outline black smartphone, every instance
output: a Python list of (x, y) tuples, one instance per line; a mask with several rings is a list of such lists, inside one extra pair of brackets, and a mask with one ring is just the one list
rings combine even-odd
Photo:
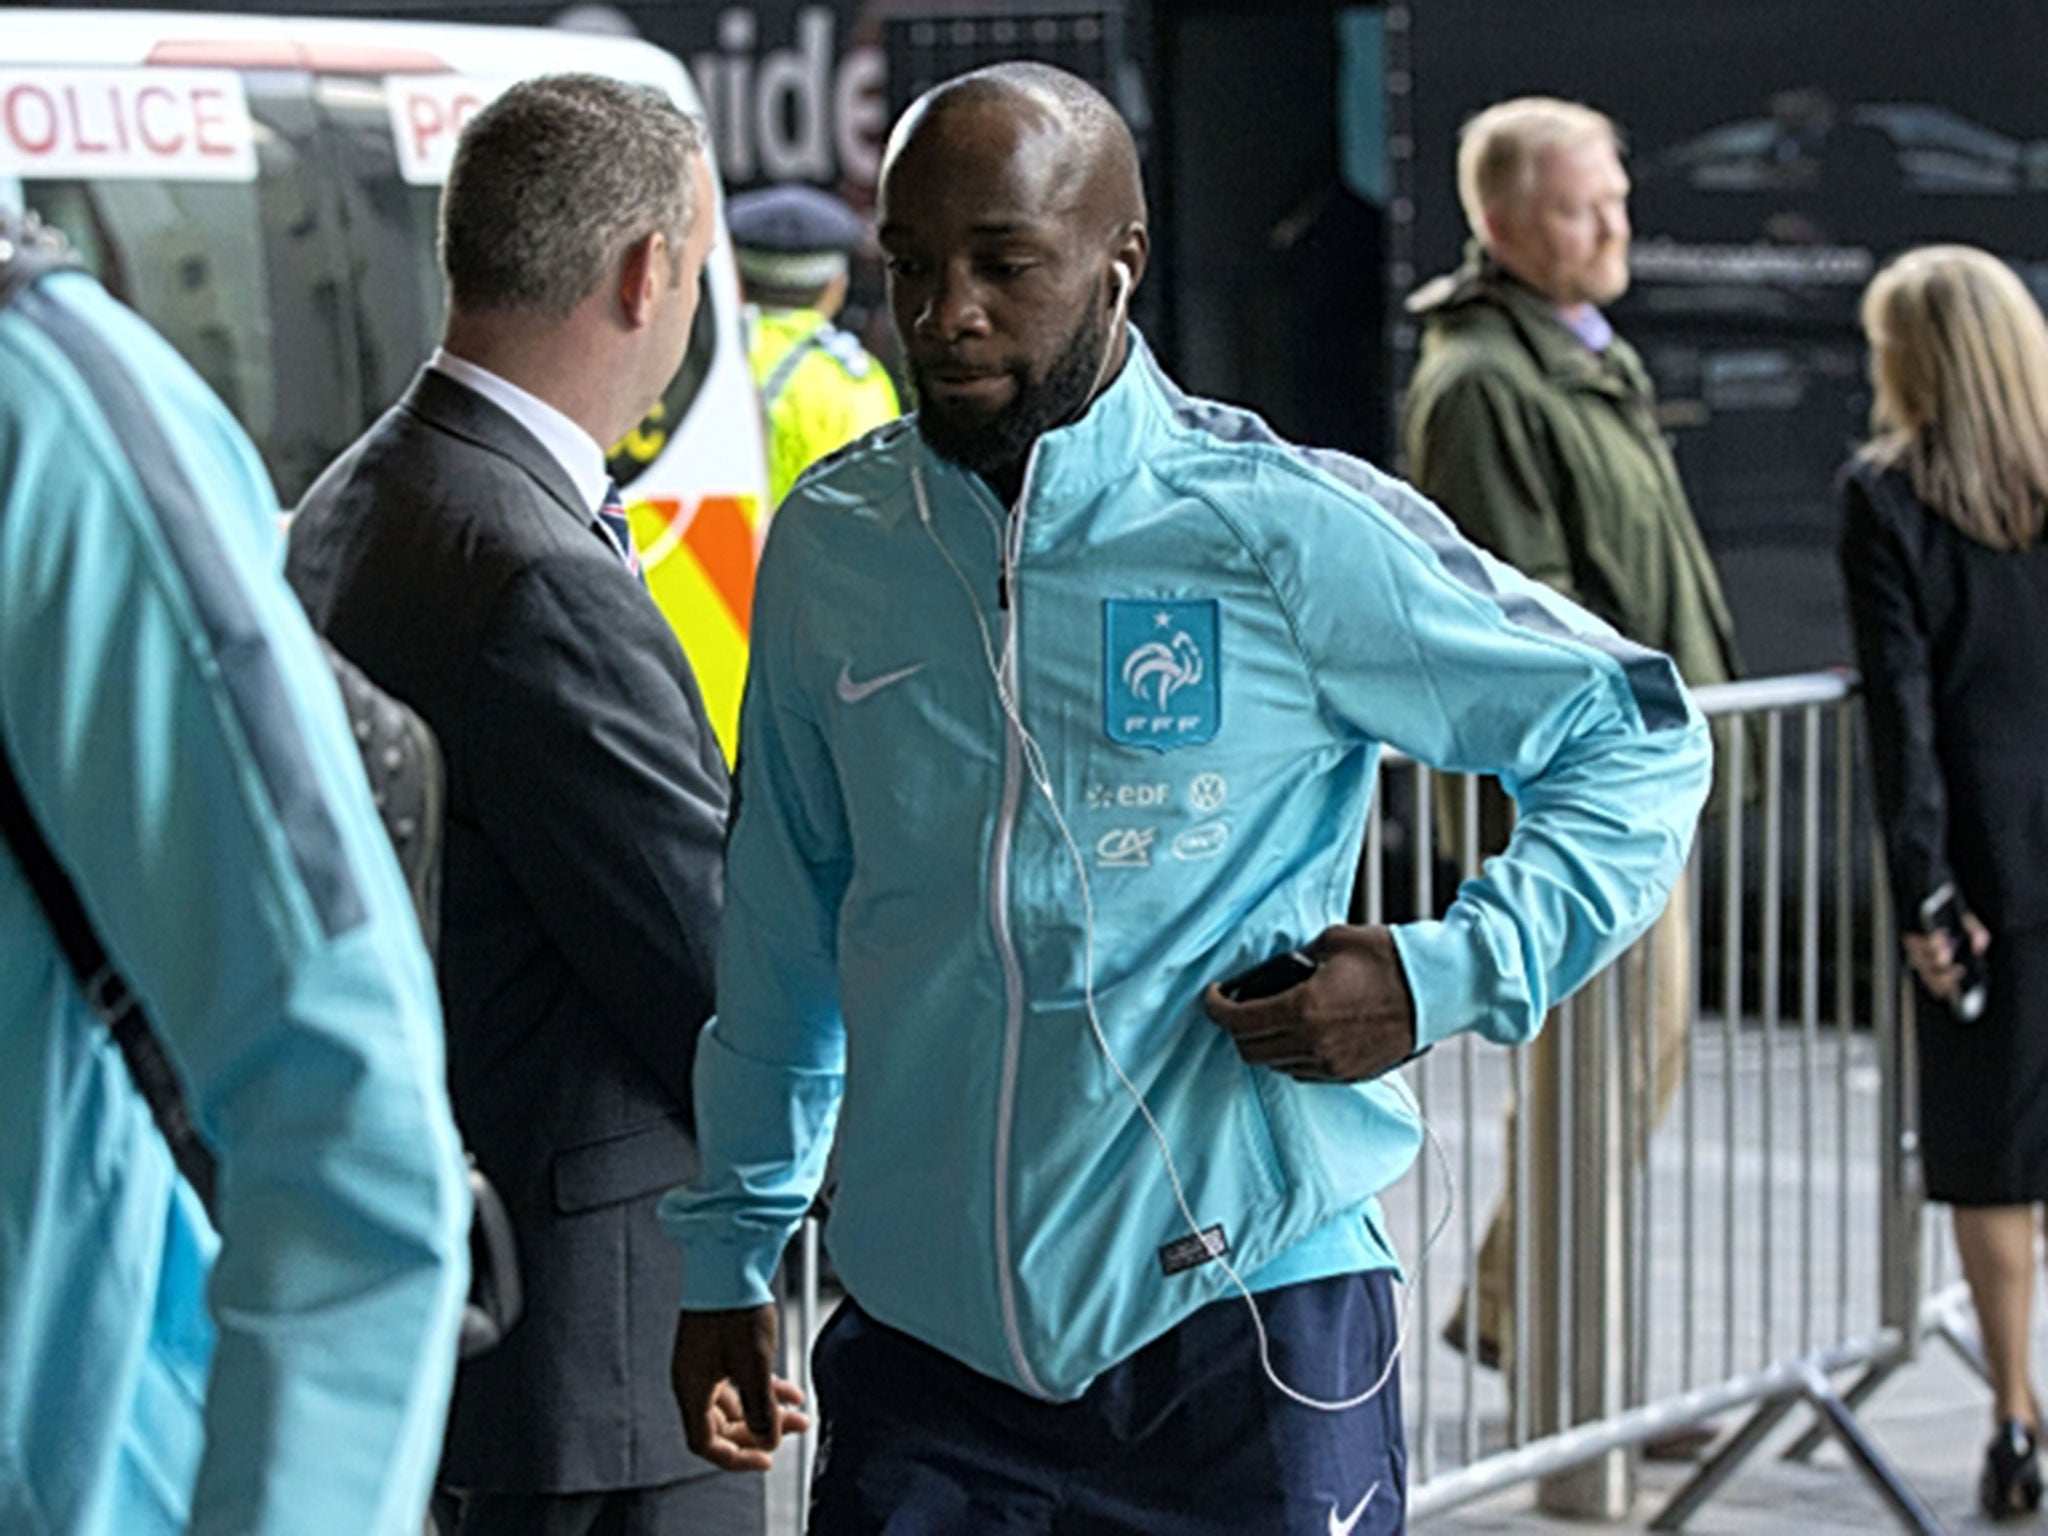
[(1963, 909), (1953, 882), (1942, 885), (1921, 903), (1919, 914), (1922, 932), (1944, 932), (1949, 935), (1954, 955), (1963, 972), (1955, 998), (1949, 1006), (1958, 1022), (1972, 1023), (1981, 1017), (1988, 999), (1988, 984), (1982, 958), (1975, 951), (1963, 920)]
[(1232, 1002), (1245, 1003), (1275, 996), (1308, 979), (1317, 970), (1317, 962), (1303, 950), (1295, 949), (1277, 954), (1260, 963), (1221, 982), (1218, 987), (1223, 996)]

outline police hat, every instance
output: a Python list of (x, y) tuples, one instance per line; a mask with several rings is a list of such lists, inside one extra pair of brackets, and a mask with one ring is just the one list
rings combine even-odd
[(841, 199), (809, 185), (783, 185), (742, 193), (730, 199), (726, 215), (741, 273), (750, 283), (789, 290), (820, 289), (845, 270), (846, 256), (861, 240), (864, 226), (859, 215)]

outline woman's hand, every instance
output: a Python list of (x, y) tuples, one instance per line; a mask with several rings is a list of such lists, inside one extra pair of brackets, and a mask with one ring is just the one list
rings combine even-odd
[[(1928, 932), (1906, 932), (1901, 939), (1909, 962), (1928, 991), (1943, 1002), (1955, 1003), (1963, 975), (1962, 966), (1958, 963), (1951, 934), (1943, 928)], [(1990, 947), (1991, 935), (1974, 914), (1965, 912), (1961, 918), (1973, 953), (1981, 957)]]

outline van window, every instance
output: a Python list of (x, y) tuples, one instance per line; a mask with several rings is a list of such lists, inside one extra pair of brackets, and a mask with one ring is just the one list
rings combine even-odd
[[(26, 206), (66, 233), (90, 271), (169, 340), (224, 400), (255, 440), (283, 505), (290, 506), (370, 421), (401, 396), (441, 334), (445, 301), (434, 248), (440, 181), (401, 170), (389, 81), (375, 76), (251, 70), (237, 75), (255, 140), (253, 176), (237, 180), (192, 180), (135, 174), (0, 178), (0, 199)], [(611, 450), (610, 473), (626, 489), (654, 462), (701, 392), (716, 352), (720, 316), (706, 282), (683, 365), (647, 418)], [(97, 83), (121, 74), (145, 82), (150, 71), (94, 72)]]
[(327, 75), (315, 79), (314, 98), (331, 136), (340, 193), (340, 237), (348, 282), (354, 350), (370, 418), (399, 398), (441, 334), (445, 314), (444, 297), (435, 254), (439, 186), (408, 184), (400, 175), (384, 82), (374, 77)]
[(119, 175), (24, 177), (0, 188), (0, 197), (34, 211), (66, 234), (84, 263), (115, 296), (143, 315), (193, 366), (249, 430), (284, 505), (292, 503), (359, 425), (351, 371), (337, 367), (339, 340), (338, 289), (323, 231), (322, 189), (327, 184), (302, 74), (254, 71), (241, 77), (256, 148), (253, 180), (193, 180)]

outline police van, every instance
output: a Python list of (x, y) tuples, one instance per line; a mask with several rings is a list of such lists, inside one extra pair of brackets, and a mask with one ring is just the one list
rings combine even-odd
[[(444, 301), (434, 253), (437, 201), (463, 121), (514, 80), (556, 70), (592, 71), (658, 87), (701, 118), (692, 82), (674, 57), (637, 40), (531, 28), (136, 12), (14, 10), (0, 29), (0, 205), (33, 210), (60, 229), (107, 288), (155, 325), (230, 406), (259, 447), (284, 506), (405, 389), (441, 334)], [(720, 210), (720, 226), (686, 359), (658, 405), (610, 453), (610, 470), (625, 492), (651, 590), (683, 640), (728, 753), (734, 740), (756, 557), (767, 505), (763, 427), (743, 343), (739, 289)]]

